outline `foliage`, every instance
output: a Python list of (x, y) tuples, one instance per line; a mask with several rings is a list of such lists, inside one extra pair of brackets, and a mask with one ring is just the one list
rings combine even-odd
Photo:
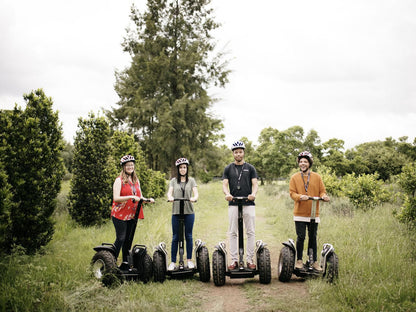
[(404, 192), (404, 202), (397, 216), (400, 221), (415, 225), (416, 227), (416, 163), (413, 162), (407, 165), (403, 168), (402, 172), (399, 176), (398, 182), (400, 186)]
[(67, 142), (66, 141), (65, 146), (62, 152), (62, 156), (66, 170), (70, 173), (72, 172), (73, 158), (74, 151), (74, 147), (71, 143)]
[(123, 44), (124, 51), (129, 52), (132, 59), (131, 66), (116, 74), (116, 91), (120, 98), (119, 107), (108, 113), (113, 125), (125, 125), (136, 133), (139, 140), (148, 164), (152, 168), (163, 172), (174, 171), (174, 161), (179, 157), (197, 154), (197, 151), (210, 150), (212, 141), (217, 139), (216, 133), (223, 128), (222, 122), (208, 113), (213, 101), (207, 94), (208, 87), (212, 85), (224, 86), (229, 72), (225, 68), (226, 64), (221, 53), (212, 56), (215, 46), (210, 33), (220, 26), (211, 18), (212, 10), (208, 7), (210, 0), (184, 0), (180, 1), (166, 0), (148, 0), (146, 12), (141, 13), (133, 6), (131, 12), (131, 18), (135, 27), (129, 30)]
[(342, 197), (344, 193), (343, 194), (342, 182), (340, 178), (338, 178), (331, 168), (322, 165), (316, 168), (316, 172), (320, 174), (322, 179), (325, 186), (326, 191), (329, 195), (338, 197)]
[(78, 128), (74, 144), (73, 173), (69, 198), (69, 212), (72, 218), (79, 223), (85, 226), (100, 224), (109, 218), (112, 194), (112, 182), (111, 168), (113, 168), (110, 156), (110, 146), (109, 142), (110, 132), (109, 124), (104, 117), (97, 117), (91, 112), (87, 119), (79, 118), (78, 123)]
[(12, 201), (11, 187), (7, 180), (7, 174), (4, 169), (3, 164), (0, 159), (0, 250), (8, 250), (8, 244), (11, 240), (10, 233), (11, 222), (10, 217), (10, 212), (14, 209), (14, 205)]
[(346, 158), (350, 160), (350, 164), (349, 173), (354, 173), (358, 175), (363, 174), (371, 174), (378, 173), (380, 179), (386, 181), (392, 176), (399, 174), (402, 168), (409, 160), (409, 156), (398, 151), (397, 144), (393, 141), (388, 139), (385, 141), (379, 141), (364, 143), (357, 146), (353, 149), (346, 152)]
[(56, 207), (56, 198), (59, 191), (64, 170), (61, 154), (63, 149), (62, 128), (59, 123), (58, 114), (52, 110), (53, 100), (47, 97), (41, 88), (23, 96), (27, 106), (24, 111), (16, 105), (12, 111), (2, 114), (1, 131), (1, 148), (4, 153), (2, 159), (12, 195), (12, 201), (15, 205), (10, 211), (10, 230), (7, 244), (9, 249), (12, 245), (20, 245), (29, 253), (33, 253), (46, 244), (51, 240), (54, 230), (52, 215)]
[(344, 146), (344, 141), (333, 138), (322, 144), (322, 149), (323, 155), (321, 158), (321, 163), (326, 166), (332, 169), (332, 170), (338, 177), (346, 174), (348, 169), (348, 162), (343, 152)]
[(381, 203), (389, 201), (389, 196), (391, 195), (383, 186), (383, 182), (379, 178), (378, 173), (372, 174), (367, 174), (356, 176), (354, 173), (345, 175), (342, 180), (342, 187), (344, 194), (348, 197), (350, 201), (354, 206), (354, 207), (365, 211), (373, 208), (381, 204)]

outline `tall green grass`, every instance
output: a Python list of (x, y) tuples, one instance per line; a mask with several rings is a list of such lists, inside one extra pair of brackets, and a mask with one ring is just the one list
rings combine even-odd
[[(333, 244), (340, 261), (340, 278), (334, 286), (319, 279), (302, 282), (295, 280), (286, 284), (279, 282), (276, 275), (276, 264), (282, 242), (296, 236), (292, 216), (293, 203), (288, 195), (287, 184), (280, 182), (279, 184), (262, 186), (258, 194), (256, 213), (256, 237), (265, 241), (270, 249), (273, 265), (273, 275), (271, 285), (260, 285), (257, 279), (249, 279), (237, 287), (246, 297), (251, 310), (264, 311), (416, 311), (416, 292), (415, 233), (409, 231), (392, 216), (393, 205), (384, 205), (367, 212), (354, 211), (344, 200), (335, 199), (323, 205), (318, 234), (319, 246), (328, 241)], [(0, 311), (203, 311), (205, 303), (214, 299), (205, 295), (207, 288), (214, 287), (212, 281), (208, 284), (200, 283), (197, 276), (188, 280), (168, 280), (163, 284), (151, 282), (147, 284), (132, 282), (127, 282), (118, 287), (106, 288), (92, 278), (89, 267), (94, 252), (92, 248), (104, 242), (113, 242), (115, 237), (114, 228), (110, 221), (99, 227), (81, 227), (74, 223), (67, 214), (65, 200), (68, 188), (65, 184), (58, 200), (58, 208), (55, 215), (56, 227), (54, 239), (35, 256), (26, 256), (18, 248), (11, 256), (3, 256), (0, 260)], [(196, 216), (193, 239), (200, 238), (206, 242), (211, 256), (214, 246), (220, 241), (225, 240), (228, 226), (228, 209), (221, 190), (221, 181), (199, 185), (200, 200), (195, 204)], [(161, 197), (155, 204), (145, 206), (145, 219), (139, 221), (134, 243), (145, 244), (151, 256), (154, 248), (160, 241), (165, 241), (170, 251), (171, 233), (171, 204)]]

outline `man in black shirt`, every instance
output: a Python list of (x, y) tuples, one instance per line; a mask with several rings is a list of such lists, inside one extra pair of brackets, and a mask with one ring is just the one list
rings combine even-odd
[(235, 201), (233, 201), (233, 197), (248, 197), (248, 201), (243, 207), (243, 218), (245, 226), (247, 238), (247, 267), (254, 270), (256, 267), (253, 261), (255, 245), (255, 205), (254, 201), (258, 190), (257, 173), (255, 167), (244, 161), (245, 149), (244, 143), (238, 140), (232, 144), (231, 148), (233, 155), (235, 161), (227, 166), (224, 170), (223, 177), (223, 191), (225, 195), (225, 199), (229, 202), (229, 230), (230, 252), (232, 263), (229, 267), (230, 271), (234, 269), (238, 266), (238, 207)]

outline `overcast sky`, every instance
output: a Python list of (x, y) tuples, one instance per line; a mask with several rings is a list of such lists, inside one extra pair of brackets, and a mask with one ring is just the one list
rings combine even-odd
[[(227, 50), (231, 68), (230, 83), (223, 89), (211, 91), (211, 96), (219, 99), (212, 109), (216, 116), (223, 119), (227, 144), (243, 136), (256, 143), (262, 128), (271, 127), (282, 131), (299, 124), (306, 132), (315, 129), (323, 142), (331, 138), (344, 139), (346, 149), (365, 142), (408, 136), (411, 143), (416, 135), (416, 1), (412, 0), (338, 0), (316, 1), (304, 0), (292, 1), (270, 0), (257, 1), (239, 0), (213, 0), (215, 20), (223, 25), (215, 34), (219, 48)], [(13, 108), (15, 103), (24, 107), (23, 95), (41, 87), (51, 98), (63, 124), (64, 138), (73, 143), (79, 117), (87, 117), (91, 111), (97, 115), (102, 108), (109, 109), (119, 100), (113, 88), (115, 69), (122, 69), (129, 64), (129, 55), (122, 52), (121, 44), (128, 23), (131, 2), (144, 9), (145, 1), (87, 0), (0, 0), (0, 108)]]

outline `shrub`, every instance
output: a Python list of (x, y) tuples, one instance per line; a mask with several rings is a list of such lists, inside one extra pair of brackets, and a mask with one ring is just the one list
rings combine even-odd
[(397, 215), (398, 219), (402, 222), (412, 224), (416, 226), (416, 197), (415, 199), (416, 191), (416, 163), (412, 163), (407, 165), (403, 168), (402, 173), (399, 175), (398, 182), (400, 186), (404, 192), (403, 196), (404, 198), (404, 202), (399, 213)]
[(378, 180), (378, 174), (364, 174), (357, 177), (354, 173), (343, 176), (342, 182), (342, 188), (345, 195), (356, 208), (364, 210), (368, 210), (373, 208), (382, 203), (388, 201), (390, 195), (388, 191), (383, 187), (383, 182), (380, 180)]

